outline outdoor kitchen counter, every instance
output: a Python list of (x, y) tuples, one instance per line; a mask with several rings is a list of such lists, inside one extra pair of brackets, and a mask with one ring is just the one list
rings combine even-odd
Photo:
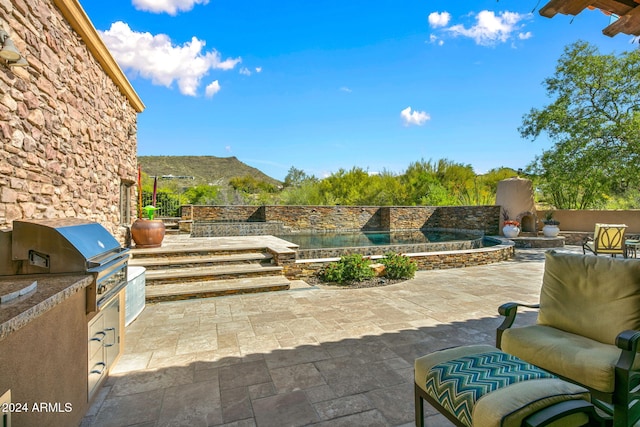
[(34, 282), (38, 282), (36, 289), (9, 301), (0, 303), (0, 340), (23, 327), (36, 318), (42, 315), (92, 283), (94, 278), (90, 275), (64, 273), (66, 274), (48, 274), (8, 276), (0, 276), (0, 298), (17, 290), (26, 288)]

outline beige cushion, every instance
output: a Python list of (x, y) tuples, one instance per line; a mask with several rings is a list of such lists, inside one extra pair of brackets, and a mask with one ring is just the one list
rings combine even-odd
[[(585, 388), (557, 379), (539, 379), (513, 384), (507, 387), (499, 389), (480, 398), (474, 407), (473, 416), (473, 426), (482, 427), (520, 427), (525, 418), (548, 406), (564, 401), (581, 399), (589, 401), (591, 396)], [(560, 423), (563, 427), (578, 426), (584, 426), (588, 421), (586, 414), (577, 414), (577, 416), (564, 417)]]
[[(615, 338), (621, 332), (628, 329), (640, 329), (640, 262), (635, 259), (618, 259), (547, 251), (540, 300), (540, 309), (537, 324), (549, 326), (589, 338), (607, 344), (615, 344)], [(525, 360), (530, 361), (526, 356)]]
[(613, 345), (605, 344), (577, 335), (567, 333), (547, 326), (534, 325), (530, 326), (509, 329), (504, 332), (502, 339), (502, 350), (537, 366), (580, 383), (597, 390), (608, 393), (613, 391), (615, 378), (614, 367), (621, 353), (620, 349)]

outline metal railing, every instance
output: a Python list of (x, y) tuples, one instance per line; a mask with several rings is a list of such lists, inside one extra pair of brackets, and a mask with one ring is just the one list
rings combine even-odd
[[(179, 197), (162, 192), (158, 192), (156, 198), (156, 210), (155, 214), (156, 218), (179, 217), (180, 213), (181, 202)], [(153, 194), (150, 192), (143, 191), (142, 196), (142, 206), (152, 205)]]

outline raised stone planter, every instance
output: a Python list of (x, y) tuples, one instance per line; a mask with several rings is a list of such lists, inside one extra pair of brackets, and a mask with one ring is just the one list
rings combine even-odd
[(553, 237), (533, 237), (526, 236), (522, 237), (518, 237), (510, 239), (514, 242), (516, 248), (551, 248), (564, 247), (565, 243), (565, 238), (561, 236)]

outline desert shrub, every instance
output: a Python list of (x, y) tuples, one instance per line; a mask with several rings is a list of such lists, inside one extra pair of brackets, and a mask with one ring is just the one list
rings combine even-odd
[(404, 255), (388, 252), (380, 262), (385, 266), (385, 276), (391, 279), (410, 279), (414, 277), (417, 269), (417, 265), (415, 261)]
[(327, 281), (340, 283), (341, 284), (347, 282), (360, 282), (374, 277), (375, 273), (370, 267), (370, 260), (365, 258), (359, 254), (350, 254), (341, 257), (340, 261), (330, 263), (324, 270), (321, 275), (322, 280)]
[(343, 264), (336, 262), (332, 262), (326, 267), (325, 267), (320, 276), (323, 281), (332, 282), (343, 283), (344, 279)]

